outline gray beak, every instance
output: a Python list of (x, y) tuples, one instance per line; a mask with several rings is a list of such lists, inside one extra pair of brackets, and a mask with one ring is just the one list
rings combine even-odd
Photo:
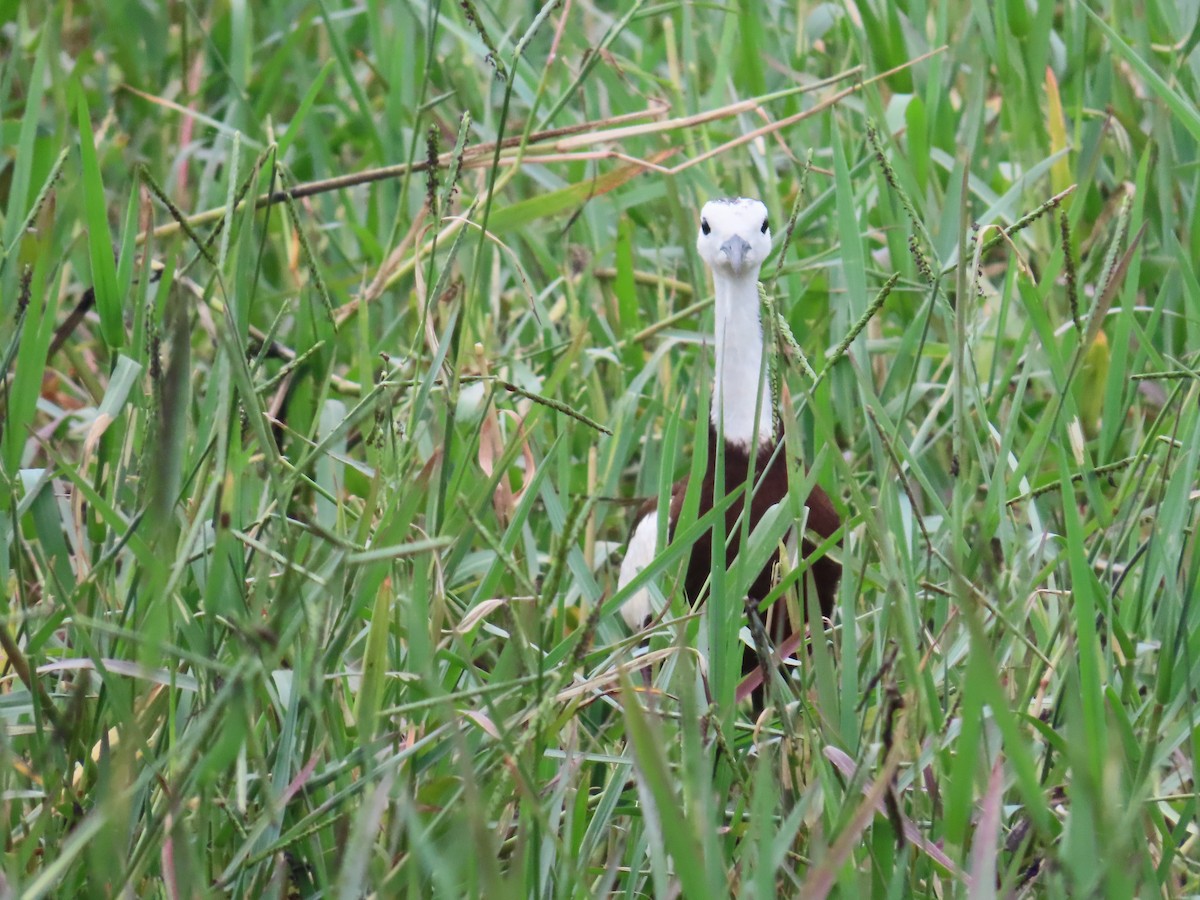
[(741, 274), (747, 252), (751, 249), (749, 243), (738, 235), (734, 235), (721, 245), (720, 250), (728, 260), (734, 274)]

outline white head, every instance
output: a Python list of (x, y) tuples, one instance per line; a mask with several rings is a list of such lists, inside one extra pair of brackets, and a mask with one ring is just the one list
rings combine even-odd
[[(749, 447), (754, 440), (761, 444), (773, 438), (773, 406), (768, 379), (762, 378), (763, 342), (757, 281), (761, 267), (772, 246), (765, 205), (756, 199), (734, 198), (710, 201), (702, 208), (697, 245), (698, 252), (713, 273), (716, 364), (714, 372), (714, 402), (711, 408), (712, 421), (728, 442)], [(756, 403), (755, 396), (761, 396), (761, 403)]]
[(708, 201), (702, 209), (696, 249), (717, 278), (749, 279), (751, 283), (757, 281), (759, 271), (771, 248), (771, 240), (767, 208), (759, 200), (747, 198), (730, 198)]

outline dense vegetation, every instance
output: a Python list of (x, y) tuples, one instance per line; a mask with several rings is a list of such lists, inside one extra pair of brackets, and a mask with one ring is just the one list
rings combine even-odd
[[(592, 896), (803, 896), (1180, 895), (1200, 892), (1197, 763), (1200, 409), (1198, 10), (1163, 0), (666, 4), (518, 3), (6, 2), (0, 9), (0, 896)], [(758, 719), (737, 697), (737, 659), (699, 651), (729, 636), (750, 567), (714, 570), (712, 601), (696, 616), (679, 600), (649, 634), (654, 690), (628, 664), (641, 647), (616, 616), (615, 568), (634, 505), (691, 468), (706, 419), (712, 293), (692, 245), (701, 202), (728, 193), (761, 196), (770, 208), (778, 245), (763, 282), (798, 344), (778, 343), (788, 439), (844, 516), (840, 608), (773, 688), (774, 710)], [(688, 547), (684, 526), (647, 576), (670, 598)], [(757, 532), (752, 547), (769, 554), (780, 535)]]

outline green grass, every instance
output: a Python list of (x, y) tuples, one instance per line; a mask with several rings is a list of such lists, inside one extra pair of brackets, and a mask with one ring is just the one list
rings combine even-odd
[[(614, 15), (589, 4), (76, 3), (0, 3), (0, 438), (0, 896), (718, 896), (1184, 896), (1200, 892), (1198, 752), (1200, 415), (1200, 190), (1196, 12), (1190, 5), (993, 2), (630, 4)], [(628, 663), (639, 644), (615, 615), (617, 561), (635, 503), (689, 470), (705, 422), (710, 288), (691, 244), (703, 200), (738, 192), (765, 199), (778, 239), (794, 213), (791, 244), (766, 282), (819, 383), (789, 354), (789, 439), (844, 515), (840, 609), (775, 695), (784, 709), (757, 722), (733, 701), (737, 666), (696, 651), (731, 636), (686, 609), (673, 590), (695, 520), (647, 573), (673, 605), (649, 640), (658, 691), (646, 693)], [(899, 279), (843, 356), (834, 353), (893, 274)], [(727, 612), (749, 568), (716, 572)], [(318, 181), (285, 203), (243, 201)]]

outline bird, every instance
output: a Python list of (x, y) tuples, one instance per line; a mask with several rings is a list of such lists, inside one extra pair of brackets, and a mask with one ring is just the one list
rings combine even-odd
[[(755, 489), (748, 509), (751, 532), (771, 507), (785, 499), (789, 490), (787, 462), (777, 423), (769, 379), (762, 377), (764, 342), (758, 286), (759, 270), (773, 247), (767, 207), (758, 199), (740, 197), (709, 200), (701, 210), (696, 246), (713, 279), (715, 316), (715, 362), (708, 434), (708, 452), (696, 517), (703, 515), (714, 507), (715, 473), (719, 444), (724, 443), (724, 483), (728, 492), (743, 486), (753, 464)], [(654, 497), (638, 509), (618, 577), (618, 590), (626, 585), (654, 559), (661, 514)], [(712, 569), (712, 530), (693, 544), (682, 587), (689, 602), (697, 601)], [(827, 493), (816, 484), (806, 499), (808, 528), (827, 539), (840, 529), (840, 518)], [(812, 561), (811, 572), (822, 616), (832, 615), (842, 568), (827, 555)], [(623, 603), (619, 612), (632, 632), (645, 628), (655, 615), (648, 589), (642, 586)], [(766, 614), (766, 632), (777, 649), (794, 632), (784, 604), (776, 602)], [(727, 561), (731, 565), (738, 551), (740, 527), (734, 527), (746, 504), (735, 500), (726, 511)], [(668, 542), (672, 537), (688, 487), (688, 476), (674, 483), (666, 513)], [(745, 598), (753, 609), (772, 590), (772, 567), (769, 563), (755, 578)], [(757, 652), (747, 647), (743, 656), (743, 674), (752, 671), (759, 662)], [(816, 549), (807, 538), (801, 544), (806, 557)]]

